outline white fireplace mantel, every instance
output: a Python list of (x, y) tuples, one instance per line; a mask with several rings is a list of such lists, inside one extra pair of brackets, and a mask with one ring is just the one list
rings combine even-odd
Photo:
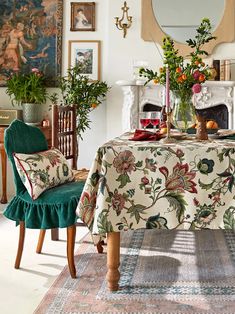
[[(120, 80), (115, 83), (122, 88), (124, 98), (122, 110), (122, 123), (123, 131), (129, 131), (127, 130), (138, 128), (138, 113), (143, 110), (144, 105), (148, 103), (162, 107), (164, 98), (164, 86), (157, 84), (150, 83), (144, 86), (144, 80), (132, 80), (128, 81)], [(202, 86), (201, 92), (195, 95), (194, 101), (196, 109), (203, 109), (213, 107), (222, 104), (227, 105), (229, 121), (228, 122), (229, 128), (232, 129), (235, 127), (235, 118), (234, 114), (235, 98), (235, 82), (231, 81), (207, 81)]]

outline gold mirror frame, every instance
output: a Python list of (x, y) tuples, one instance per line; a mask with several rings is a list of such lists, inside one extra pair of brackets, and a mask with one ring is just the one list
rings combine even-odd
[[(225, 7), (224, 14), (219, 25), (217, 27), (213, 33), (213, 36), (216, 36), (218, 38), (204, 45), (204, 49), (210, 54), (211, 54), (215, 46), (221, 43), (226, 42), (230, 42), (234, 41), (235, 35), (235, 27), (234, 23), (235, 17), (235, 0), (225, 0)], [(167, 34), (163, 32), (160, 26), (157, 22), (154, 13), (152, 5), (152, 0), (142, 0), (142, 18), (141, 35), (143, 40), (148, 41), (153, 41), (162, 45), (162, 40)], [(189, 55), (192, 50), (187, 44), (181, 43), (175, 41), (175, 45), (176, 49), (179, 49), (179, 53), (183, 56)]]

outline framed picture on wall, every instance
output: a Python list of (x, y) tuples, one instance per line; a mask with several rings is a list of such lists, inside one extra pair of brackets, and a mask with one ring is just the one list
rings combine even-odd
[(95, 31), (95, 2), (72, 2), (71, 5), (71, 26), (70, 30), (73, 31)]
[(28, 1), (22, 0), (9, 0), (0, 2), (0, 86), (6, 86), (6, 81), (11, 74), (18, 72), (29, 74), (33, 68), (39, 69), (45, 76), (47, 86), (56, 86), (57, 81), (56, 79), (61, 72), (62, 42), (62, 27), (63, 5), (63, 0), (32, 0)]
[(92, 41), (80, 40), (76, 41), (69, 41), (69, 67), (73, 67), (77, 65), (81, 66), (82, 72), (81, 74), (88, 76), (91, 80), (100, 80), (100, 41), (90, 40)]

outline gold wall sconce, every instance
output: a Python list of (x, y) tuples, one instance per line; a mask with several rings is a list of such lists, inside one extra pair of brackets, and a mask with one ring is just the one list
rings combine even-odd
[(119, 30), (123, 30), (123, 37), (125, 38), (127, 33), (127, 29), (129, 29), (132, 23), (132, 16), (129, 16), (128, 13), (129, 7), (127, 7), (127, 4), (125, 0), (124, 2), (124, 6), (120, 9), (124, 12), (123, 13), (121, 18), (117, 17), (115, 17), (116, 23), (115, 21), (116, 26)]

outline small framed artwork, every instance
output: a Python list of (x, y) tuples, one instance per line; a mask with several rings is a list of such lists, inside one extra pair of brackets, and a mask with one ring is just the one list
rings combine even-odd
[(90, 80), (100, 80), (100, 41), (91, 40), (91, 41), (82, 40), (74, 41), (70, 40), (72, 41), (69, 41), (69, 67), (73, 67), (77, 65), (81, 66), (82, 72), (81, 74), (88, 76)]
[(72, 2), (71, 5), (71, 26), (70, 30), (73, 31), (95, 31), (95, 2)]

